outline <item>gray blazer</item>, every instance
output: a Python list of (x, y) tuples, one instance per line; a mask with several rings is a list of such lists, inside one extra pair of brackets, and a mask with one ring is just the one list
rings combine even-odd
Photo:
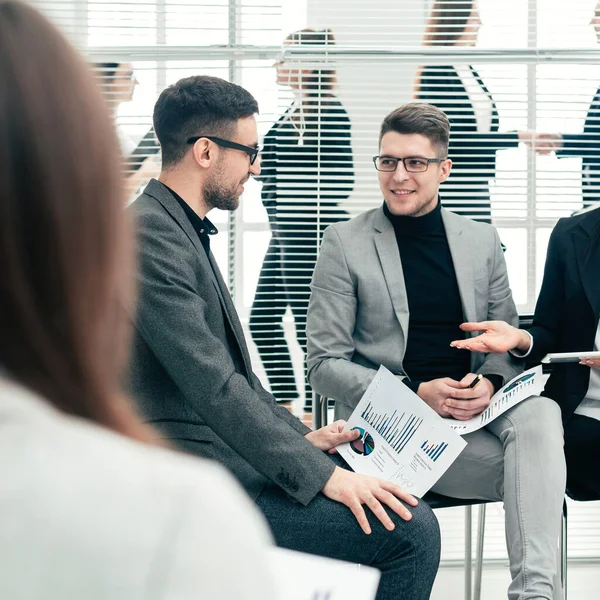
[[(350, 221), (332, 225), (326, 230), (312, 281), (312, 290), (307, 323), (308, 347), (307, 358), (310, 382), (316, 392), (337, 400), (337, 415), (347, 418), (362, 396), (381, 364), (401, 378), (406, 377), (403, 367), (409, 321), (408, 302), (398, 247), (393, 226), (380, 207), (364, 213)], [(509, 285), (505, 262), (496, 230), (489, 225), (476, 222), (442, 209), (442, 216), (455, 269), (463, 307), (465, 321), (501, 319), (518, 327), (518, 317)], [(501, 375), (507, 381), (522, 369), (521, 362), (506, 355), (472, 353), (471, 368), (476, 373)]]
[(263, 518), (231, 476), (219, 466), (178, 453), (142, 444), (59, 412), (27, 390), (0, 375), (0, 597), (4, 600), (177, 600), (213, 598), (237, 600), (241, 598), (282, 598), (270, 562), (272, 542)]
[(161, 430), (166, 437), (186, 450), (200, 456), (217, 459), (232, 471), (254, 500), (269, 480), (280, 486), (299, 502), (306, 504), (321, 490), (333, 472), (334, 462), (303, 437), (310, 430), (284, 407), (277, 405), (272, 395), (266, 392), (253, 372), (241, 324), (228, 290), (220, 274), (213, 255), (207, 256), (195, 231), (180, 205), (166, 188), (153, 179), (143, 193), (132, 205), (137, 221), (139, 261), (139, 294), (130, 379), (132, 392), (147, 419)]

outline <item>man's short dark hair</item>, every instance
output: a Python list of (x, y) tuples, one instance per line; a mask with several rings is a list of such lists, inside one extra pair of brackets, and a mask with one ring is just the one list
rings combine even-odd
[(155, 132), (161, 146), (163, 167), (174, 165), (182, 159), (190, 148), (186, 140), (196, 135), (216, 136), (227, 139), (235, 133), (237, 121), (242, 118), (246, 118), (258, 113), (258, 104), (254, 97), (246, 90), (240, 86), (212, 76), (193, 76), (180, 80), (163, 91), (155, 104), (153, 119)]
[(447, 116), (442, 110), (428, 103), (413, 102), (403, 105), (386, 116), (381, 125), (379, 143), (386, 133), (392, 131), (402, 134), (420, 134), (428, 138), (436, 150), (439, 158), (446, 158), (448, 154), (448, 147), (450, 131), (450, 124)]

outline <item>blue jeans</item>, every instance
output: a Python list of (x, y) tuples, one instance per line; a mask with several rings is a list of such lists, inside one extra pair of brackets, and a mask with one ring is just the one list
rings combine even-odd
[[(369, 535), (364, 534), (351, 511), (344, 505), (319, 494), (306, 506), (293, 502), (282, 489), (274, 486), (265, 489), (255, 501), (268, 521), (278, 546), (300, 551), (375, 567), (381, 571), (381, 578), (376, 600), (428, 600), (439, 565), (440, 551), (440, 535), (437, 519), (426, 503), (422, 502), (416, 507), (408, 507), (414, 517), (406, 523), (392, 511), (387, 510), (396, 525), (393, 531), (387, 531), (375, 516), (365, 508), (373, 532)], [(339, 466), (345, 467), (345, 463), (337, 456), (333, 458)]]

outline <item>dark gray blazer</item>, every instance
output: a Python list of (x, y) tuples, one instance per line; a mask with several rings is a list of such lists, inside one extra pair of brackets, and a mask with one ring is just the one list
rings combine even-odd
[(130, 382), (131, 390), (147, 420), (160, 429), (167, 439), (189, 452), (220, 461), (238, 478), (251, 497), (255, 499), (270, 479), (296, 499), (305, 505), (320, 491), (333, 472), (334, 463), (303, 437), (310, 430), (285, 408), (277, 405), (272, 395), (265, 391), (252, 370), (241, 324), (228, 290), (221, 276), (213, 255), (207, 256), (195, 231), (183, 210), (166, 187), (152, 179), (144, 192), (132, 205), (137, 221), (139, 294), (134, 335)]

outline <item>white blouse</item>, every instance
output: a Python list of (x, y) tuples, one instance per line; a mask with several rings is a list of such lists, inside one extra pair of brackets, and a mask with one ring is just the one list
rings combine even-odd
[[(575, 414), (583, 415), (600, 420), (600, 370), (591, 368), (590, 371), (590, 379), (588, 389), (586, 396), (579, 405), (575, 411)], [(600, 322), (595, 336), (594, 351), (600, 351)]]
[(468, 65), (461, 65), (455, 67), (466, 91), (469, 99), (474, 109), (478, 133), (487, 133), (491, 131), (493, 111), (493, 103), (490, 96), (483, 88), (475, 76), (472, 67)]

